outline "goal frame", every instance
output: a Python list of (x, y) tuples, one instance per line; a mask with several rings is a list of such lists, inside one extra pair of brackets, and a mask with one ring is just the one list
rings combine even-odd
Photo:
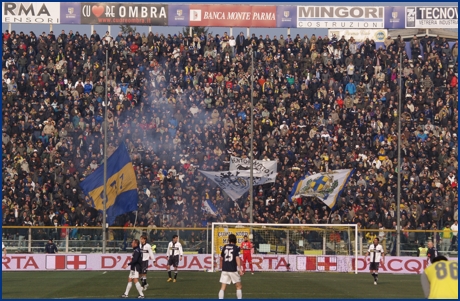
[(215, 271), (214, 265), (216, 253), (215, 250), (215, 230), (216, 226), (233, 226), (248, 227), (252, 230), (254, 226), (261, 227), (278, 227), (282, 229), (284, 225), (286, 225), (285, 229), (286, 228), (291, 228), (314, 227), (324, 228), (328, 227), (330, 228), (339, 227), (348, 227), (354, 229), (355, 238), (354, 241), (354, 255), (347, 255), (354, 258), (355, 263), (354, 266), (354, 271), (349, 271), (355, 273), (353, 274), (358, 274), (358, 236), (358, 224), (278, 224), (269, 223), (265, 224), (257, 223), (235, 223), (217, 222), (213, 222), (211, 229), (211, 258), (212, 266), (211, 271)]

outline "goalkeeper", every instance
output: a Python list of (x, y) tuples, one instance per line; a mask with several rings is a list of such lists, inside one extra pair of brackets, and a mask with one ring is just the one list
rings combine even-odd
[(249, 261), (249, 265), (251, 272), (252, 276), (254, 274), (252, 260), (252, 253), (253, 245), (249, 240), (248, 236), (246, 234), (242, 243), (240, 249), (242, 250), (243, 256), (243, 265), (242, 263), (243, 271), (244, 274), (245, 270), (247, 261), (248, 263)]

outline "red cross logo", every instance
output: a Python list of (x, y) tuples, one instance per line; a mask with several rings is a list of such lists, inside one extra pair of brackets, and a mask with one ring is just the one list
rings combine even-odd
[[(68, 256), (67, 261), (67, 268), (70, 269), (70, 266), (73, 266), (73, 269), (78, 270), (80, 269), (80, 266), (82, 266), (82, 269), (86, 269), (87, 259), (86, 261), (86, 256), (79, 256), (78, 255), (76, 256)], [(81, 257), (82, 260), (80, 260), (80, 257)]]
[(337, 269), (337, 258), (335, 257), (331, 257), (319, 256), (318, 258), (317, 267), (318, 265), (318, 270), (323, 271), (336, 271)]

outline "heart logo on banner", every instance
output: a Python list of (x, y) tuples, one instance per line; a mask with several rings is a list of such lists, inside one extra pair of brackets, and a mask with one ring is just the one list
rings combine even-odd
[(95, 5), (96, 6), (92, 6), (92, 12), (96, 17), (100, 17), (104, 12), (104, 8), (103, 6), (99, 6)]

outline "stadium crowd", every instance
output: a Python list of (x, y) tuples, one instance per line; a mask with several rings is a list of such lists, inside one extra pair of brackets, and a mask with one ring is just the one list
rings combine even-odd
[[(89, 35), (62, 29), (61, 33), (3, 32), (2, 85), (2, 154), (3, 226), (42, 225), (101, 226), (102, 216), (87, 203), (78, 184), (103, 162), (103, 127), (108, 126), (109, 154), (122, 142), (127, 145), (135, 168), (140, 198), (136, 226), (200, 227), (211, 221), (248, 222), (248, 196), (234, 202), (197, 170), (227, 171), (230, 156), (247, 157), (250, 149), (251, 52), (254, 56), (254, 149), (257, 160), (278, 160), (277, 183), (254, 187), (254, 221), (260, 223), (327, 223), (330, 210), (314, 198), (303, 198), (289, 202), (288, 196), (295, 182), (307, 172), (313, 173), (353, 167), (356, 171), (339, 198), (336, 211), (330, 216), (330, 223), (358, 223), (362, 229), (395, 228), (396, 210), (401, 210), (402, 229), (441, 229), (458, 219), (457, 167), (458, 145), (458, 41), (452, 48), (443, 38), (413, 38), (410, 42), (411, 60), (406, 52), (403, 39), (390, 37), (379, 48), (374, 41), (355, 42), (352, 37), (304, 36), (236, 36), (203, 34), (187, 35), (140, 34), (132, 32), (111, 37), (109, 32), (102, 36), (95, 31)], [(398, 101), (402, 101), (402, 162), (398, 167), (397, 154)], [(218, 216), (203, 212), (201, 201), (210, 199), (219, 210)], [(397, 173), (400, 169), (402, 176), (401, 208), (396, 208)], [(116, 226), (128, 226), (134, 223), (134, 213), (117, 217)], [(108, 123), (104, 122), (106, 72), (108, 72)], [(15, 237), (17, 230), (5, 232)], [(85, 232), (75, 232), (74, 239)], [(402, 51), (403, 64), (398, 63)]]

